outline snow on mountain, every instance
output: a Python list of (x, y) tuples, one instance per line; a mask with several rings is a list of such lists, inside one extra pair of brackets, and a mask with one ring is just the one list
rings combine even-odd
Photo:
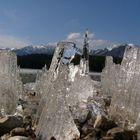
[(54, 51), (55, 47), (53, 46), (48, 45), (48, 46), (43, 45), (39, 45), (37, 46), (28, 46), (23, 48), (17, 49), (13, 49), (12, 51), (16, 53), (16, 54), (20, 56), (24, 55), (35, 54), (47, 54), (52, 55)]
[(133, 44), (123, 44), (121, 45), (116, 46), (111, 49), (106, 49), (108, 48), (93, 50), (91, 53), (91, 55), (100, 56), (109, 56), (123, 58), (124, 52), (125, 52), (125, 48), (129, 46), (135, 47), (139, 47)]
[[(18, 49), (12, 48), (4, 48), (0, 49), (1, 50), (9, 50), (14, 52), (18, 55), (20, 56), (24, 55), (35, 54), (47, 54), (52, 55), (54, 52), (55, 46), (47, 45), (35, 45), (37, 46), (30, 45), (32, 46), (28, 46), (23, 48)], [(111, 48), (113, 49), (105, 48), (101, 49), (91, 50), (90, 55), (101, 56), (111, 56), (116, 57), (123, 58), (123, 55), (126, 47), (130, 46), (133, 47), (139, 47), (133, 44), (123, 44), (121, 45), (116, 45)], [(76, 53), (80, 55), (81, 55), (82, 51), (82, 50), (75, 47), (71, 47), (73, 46), (69, 44), (69, 45), (66, 46), (66, 49), (64, 54), (64, 58), (70, 58), (70, 56), (72, 56)]]
[(125, 48), (129, 45), (126, 44), (122, 44), (124, 45), (120, 45), (114, 48), (111, 49), (113, 50), (108, 51), (106, 54), (106, 56), (111, 56), (116, 57), (123, 58), (124, 52), (125, 52)]
[(106, 48), (102, 49), (100, 49), (94, 50), (92, 51), (92, 55), (101, 56), (105, 56), (106, 54), (109, 50)]

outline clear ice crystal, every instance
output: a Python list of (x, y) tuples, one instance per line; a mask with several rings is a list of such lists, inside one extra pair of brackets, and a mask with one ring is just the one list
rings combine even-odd
[(3, 114), (9, 114), (14, 113), (15, 109), (16, 109), (17, 101), (19, 94), (22, 94), (22, 83), (19, 74), (19, 69), (17, 67), (17, 59), (16, 54), (13, 53), (9, 51), (1, 50), (3, 51), (0, 51), (0, 84), (0, 104), (1, 114), (3, 117)]
[(71, 66), (69, 66), (69, 70), (68, 79), (69, 83), (67, 87), (68, 87), (67, 94), (67, 102), (69, 106), (77, 105), (76, 104), (76, 103), (84, 101), (86, 102), (88, 97), (91, 97), (96, 94), (96, 90), (94, 86), (95, 85), (95, 81), (91, 80), (91, 78), (87, 75), (81, 75), (81, 70), (80, 66), (69, 65)]
[[(75, 138), (78, 138), (80, 134), (74, 122), (73, 114), (72, 114), (71, 110), (75, 108), (73, 107), (79, 103), (86, 102), (87, 102), (88, 97), (92, 97), (96, 94), (96, 90), (95, 85), (97, 85), (97, 82), (93, 81), (90, 77), (87, 72), (88, 68), (88, 59), (86, 59), (82, 56), (81, 62), (80, 65), (78, 65), (74, 66), (74, 65), (70, 63), (74, 55), (74, 51), (70, 52), (68, 47), (72, 48), (71, 43), (67, 42), (60, 42), (56, 48), (52, 61), (49, 71), (44, 68), (42, 71), (43, 72), (38, 74), (36, 82), (38, 93), (40, 93), (40, 97), (41, 97), (38, 110), (36, 117), (36, 121), (38, 124), (36, 132), (37, 136), (42, 140), (49, 140), (52, 136), (56, 138), (58, 140), (71, 140)], [(65, 57), (68, 56), (67, 58)]]
[(40, 139), (45, 140), (49, 140), (52, 136), (56, 138), (58, 140), (71, 140), (77, 137), (79, 137), (80, 134), (76, 126), (69, 110), (69, 107), (66, 100), (66, 96), (68, 80), (68, 67), (63, 64), (61, 60), (63, 55), (64, 49), (64, 44), (59, 44), (55, 51), (55, 52), (50, 68), (46, 77), (44, 80), (44, 84), (42, 87), (42, 96), (40, 101), (40, 105), (38, 115), (39, 117), (39, 113), (41, 114), (36, 132), (37, 135)]
[[(130, 45), (126, 47), (123, 59), (121, 65), (115, 65), (110, 57), (107, 57), (106, 65), (102, 73), (101, 78), (102, 88), (105, 93), (112, 96), (112, 100), (111, 104), (110, 113), (111, 115), (119, 118), (120, 120), (121, 121), (128, 120), (132, 123), (138, 123), (139, 121), (140, 103), (140, 56), (140, 49), (134, 46), (130, 46)], [(139, 125), (140, 125), (140, 124), (136, 124)]]

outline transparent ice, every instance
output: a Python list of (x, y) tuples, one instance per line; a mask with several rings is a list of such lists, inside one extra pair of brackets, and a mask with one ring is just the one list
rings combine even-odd
[(1, 50), (3, 51), (0, 51), (0, 84), (0, 103), (1, 115), (2, 117), (4, 113), (5, 115), (9, 114), (14, 113), (15, 110), (17, 105), (17, 100), (19, 95), (22, 94), (22, 83), (19, 74), (19, 68), (17, 68), (17, 59), (16, 54), (13, 53), (9, 51)]
[[(86, 107), (87, 105), (87, 101), (88, 97), (94, 97), (92, 96), (96, 94), (96, 88), (94, 87), (97, 83), (90, 78), (87, 72), (88, 68), (87, 69), (88, 61), (88, 60), (81, 59), (81, 61), (80, 65), (78, 65), (74, 66), (74, 65), (70, 63), (74, 56), (76, 52), (74, 51), (77, 51), (75, 46), (73, 46), (75, 48), (71, 50), (71, 46), (75, 44), (68, 42), (60, 42), (56, 48), (52, 61), (51, 65), (49, 70), (43, 69), (41, 73), (38, 74), (37, 79), (37, 85), (41, 97), (38, 110), (36, 117), (37, 123), (37, 128), (36, 133), (38, 137), (42, 140), (48, 140), (53, 136), (58, 140), (71, 140), (75, 138), (78, 138), (80, 134), (74, 122), (74, 116), (79, 114), (79, 110), (81, 110), (81, 105), (77, 108), (77, 104), (81, 104), (82, 102), (86, 103)], [(72, 114), (74, 113), (75, 115)]]
[[(121, 121), (129, 121), (130, 123), (134, 123), (139, 122), (140, 102), (140, 55), (140, 49), (134, 46), (132, 46), (128, 45), (125, 50), (124, 56), (122, 61), (121, 65), (115, 65), (112, 60), (112, 58), (107, 58), (106, 65), (102, 73), (101, 80), (102, 84), (102, 88), (104, 92), (105, 93), (112, 96), (112, 100), (111, 104), (110, 113), (112, 116), (116, 117)], [(136, 125), (140, 125), (140, 124), (138, 124)]]
[(58, 140), (70, 140), (76, 137), (79, 137), (80, 134), (76, 126), (69, 110), (69, 107), (66, 101), (66, 91), (68, 75), (68, 70), (67, 66), (62, 63), (64, 61), (61, 61), (63, 53), (64, 53), (64, 44), (59, 44), (55, 51), (55, 52), (50, 68), (46, 77), (44, 80), (44, 84), (42, 92), (42, 98), (41, 98), (39, 110), (38, 115), (39, 117), (39, 113), (41, 114), (39, 118), (39, 121), (38, 126), (36, 132), (37, 136), (42, 140), (48, 140), (53, 136)]

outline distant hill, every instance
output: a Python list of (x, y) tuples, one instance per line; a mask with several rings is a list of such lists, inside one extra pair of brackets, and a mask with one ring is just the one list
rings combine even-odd
[(27, 46), (23, 48), (17, 49), (12, 49), (13, 53), (14, 52), (19, 56), (27, 55), (34, 54), (44, 54), (53, 55), (55, 48), (54, 46), (46, 45), (39, 45), (37, 46)]
[[(29, 54), (31, 55), (17, 56), (17, 58), (18, 62), (17, 62), (20, 67), (23, 68), (40, 69), (41, 69), (46, 65), (48, 69), (49, 69), (52, 59), (53, 55), (41, 54)], [(89, 58), (89, 67), (90, 71), (101, 72), (105, 65), (105, 58), (107, 57), (103, 56), (96, 56), (90, 55)], [(80, 61), (80, 58), (81, 56), (77, 54), (73, 60), (71, 61), (76, 65), (78, 65)], [(120, 64), (122, 60), (123, 59), (119, 58), (114, 57), (113, 59), (116, 64)]]
[[(13, 49), (11, 50), (17, 54), (18, 61), (18, 65), (22, 68), (42, 69), (46, 63), (48, 69), (50, 66), (54, 51), (55, 46), (45, 46), (41, 45), (39, 46), (28, 46), (24, 48), (18, 49)], [(122, 60), (125, 50), (125, 49), (127, 46), (131, 46), (138, 47), (132, 44), (124, 44), (115, 47), (111, 49), (106, 49), (108, 48), (93, 50), (90, 53), (89, 61), (89, 65), (90, 71), (92, 71), (101, 72), (105, 65), (105, 60), (106, 56), (111, 56), (113, 57), (113, 61), (117, 64), (120, 64)], [(68, 46), (64, 56), (66, 58), (70, 58), (70, 56), (75, 55), (75, 57), (73, 61), (71, 62), (75, 64), (75, 65), (79, 64), (81, 52), (77, 52), (77, 49)], [(65, 59), (65, 62), (69, 61), (67, 60), (69, 59)]]
[(117, 46), (111, 49), (106, 49), (108, 48), (93, 50), (91, 51), (91, 55), (98, 56), (110, 56), (114, 57), (123, 58), (124, 53), (125, 49), (128, 45), (129, 44), (124, 44)]
[(31, 54), (27, 55), (20, 55), (22, 56), (18, 55), (17, 58), (17, 64), (22, 68), (28, 68), (37, 69), (41, 69), (45, 66), (44, 65), (48, 66), (46, 67), (49, 68), (52, 60), (53, 55), (43, 54)]
[[(17, 51), (16, 51), (18, 58), (18, 66), (19, 64), (21, 68), (26, 68), (41, 69), (46, 63), (48, 69), (50, 66), (54, 51), (49, 52), (45, 51), (42, 53), (41, 54), (42, 48), (47, 50), (47, 46), (45, 49), (44, 47), (40, 48), (41, 50), (40, 52), (39, 48), (33, 47), (28, 47), (21, 49)], [(121, 63), (125, 49), (125, 48), (129, 45), (125, 44), (116, 47), (110, 50), (106, 48), (104, 49), (100, 49), (91, 51), (89, 58), (89, 67), (90, 71), (101, 72), (105, 65), (105, 62), (106, 56), (112, 56), (113, 58), (114, 63), (119, 64)], [(80, 53), (73, 52), (76, 50), (68, 49), (70, 50), (66, 51), (65, 56), (66, 58), (66, 54), (69, 58), (71, 56), (69, 55), (74, 55), (75, 53), (75, 57), (73, 61), (71, 62), (75, 64), (75, 65), (79, 64), (80, 60)], [(33, 54), (36, 52), (37, 52), (37, 54)], [(22, 55), (25, 54), (27, 55)], [(32, 50), (33, 48), (33, 52)]]

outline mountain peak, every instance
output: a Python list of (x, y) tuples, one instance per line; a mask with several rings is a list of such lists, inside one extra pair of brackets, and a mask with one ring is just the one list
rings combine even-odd
[(47, 54), (52, 55), (54, 51), (55, 47), (50, 45), (29, 45), (31, 46), (27, 46), (23, 48), (17, 49), (12, 50), (18, 55), (22, 55), (37, 54)]
[(92, 55), (99, 56), (109, 56), (123, 58), (124, 52), (126, 48), (127, 47), (131, 46), (132, 47), (139, 47), (133, 44), (122, 44), (120, 45), (116, 45), (114, 46), (110, 49), (107, 48), (94, 50), (92, 51)]

